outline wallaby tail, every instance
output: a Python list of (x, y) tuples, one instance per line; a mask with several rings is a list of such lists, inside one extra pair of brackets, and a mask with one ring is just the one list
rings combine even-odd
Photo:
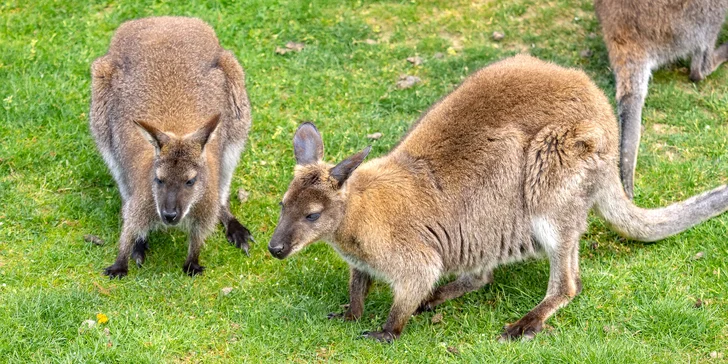
[(646, 209), (635, 206), (625, 194), (617, 170), (608, 172), (601, 189), (597, 194), (595, 205), (595, 211), (610, 224), (613, 229), (624, 237), (635, 240), (648, 242), (660, 240), (678, 233), (728, 210), (728, 185), (723, 185), (714, 189), (662, 208)]

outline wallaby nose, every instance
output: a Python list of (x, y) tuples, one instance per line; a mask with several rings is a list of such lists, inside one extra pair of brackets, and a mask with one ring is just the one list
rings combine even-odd
[(164, 220), (168, 223), (172, 223), (175, 219), (177, 216), (177, 212), (173, 210), (171, 211), (163, 210), (162, 212), (162, 216)]
[(270, 252), (274, 257), (279, 258), (281, 254), (284, 249), (284, 247), (281, 243), (281, 245), (269, 245), (268, 248)]

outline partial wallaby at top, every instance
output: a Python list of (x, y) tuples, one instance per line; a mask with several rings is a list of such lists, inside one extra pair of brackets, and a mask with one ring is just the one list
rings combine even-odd
[(728, 0), (664, 0), (644, 1), (622, 0), (595, 0), (595, 7), (609, 55), (610, 64), (616, 79), (618, 116), (621, 126), (620, 166), (622, 183), (629, 198), (634, 196), (634, 176), (641, 133), (641, 115), (652, 71), (664, 64), (686, 57), (691, 57), (690, 80), (698, 82), (707, 76), (728, 59), (728, 42), (714, 49), (728, 7)]
[(139, 267), (144, 263), (148, 246), (147, 237), (149, 230), (162, 226), (178, 226), (189, 233), (189, 251), (182, 269), (189, 275), (200, 273), (205, 269), (197, 261), (204, 241), (219, 220), (224, 226), (228, 240), (247, 253), (252, 234), (230, 212), (228, 200), (231, 180), (251, 124), (250, 106), (245, 89), (244, 72), (232, 53), (221, 48), (213, 29), (199, 19), (179, 17), (153, 17), (126, 22), (119, 27), (112, 39), (108, 53), (95, 61), (92, 66), (92, 96), (90, 116), (90, 127), (98, 148), (118, 185), (121, 196), (123, 223), (116, 262), (103, 272), (112, 278), (127, 275), (130, 254)]
[[(384, 342), (398, 338), (410, 316), (419, 310), (429, 310), (445, 301), (480, 288), (493, 280), (492, 270), (498, 266), (545, 254), (550, 262), (550, 274), (546, 296), (534, 309), (504, 330), (502, 339), (531, 337), (541, 330), (545, 321), (580, 292), (582, 287), (579, 272), (579, 239), (587, 227), (587, 215), (592, 208), (618, 232), (627, 238), (652, 242), (680, 232), (728, 209), (728, 190), (725, 185), (696, 197), (660, 209), (637, 208), (623, 192), (618, 169), (618, 125), (608, 100), (583, 72), (553, 65), (522, 54), (487, 66), (466, 79), (459, 87), (428, 110), (389, 154), (362, 164), (370, 149), (365, 149), (335, 165), (323, 161), (323, 139), (312, 123), (301, 124), (292, 140), (296, 162), (294, 176), (282, 200), (279, 221), (268, 246), (272, 255), (282, 260), (319, 239), (327, 241), (350, 265), (350, 304), (345, 313), (330, 315), (348, 320), (360, 319), (371, 280), (378, 277), (391, 285), (394, 303), (382, 330), (364, 335)], [(458, 275), (453, 282), (434, 288), (441, 276)]]

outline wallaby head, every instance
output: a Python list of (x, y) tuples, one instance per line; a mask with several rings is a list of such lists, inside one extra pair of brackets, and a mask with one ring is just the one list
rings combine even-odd
[(169, 225), (176, 225), (187, 215), (193, 205), (202, 198), (206, 189), (208, 174), (204, 151), (206, 145), (219, 124), (220, 115), (217, 114), (195, 132), (179, 137), (171, 133), (166, 133), (142, 121), (137, 121), (136, 124), (142, 134), (155, 148), (155, 157), (153, 167), (149, 177), (151, 182), (157, 212), (163, 222)]
[(296, 132), (293, 141), (296, 164), (294, 171), (294, 177), (281, 203), (281, 211), (278, 223), (268, 247), (273, 256), (283, 259), (316, 241), (330, 236), (335, 232), (343, 217), (346, 206), (346, 193), (345, 182), (366, 157), (371, 149), (370, 146), (335, 165), (323, 161), (323, 142), (320, 134), (312, 123), (306, 122), (301, 125)]

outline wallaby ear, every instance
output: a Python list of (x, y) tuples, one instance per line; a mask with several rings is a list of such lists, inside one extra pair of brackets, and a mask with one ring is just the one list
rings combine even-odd
[(172, 139), (169, 136), (155, 127), (145, 122), (141, 121), (135, 121), (137, 128), (147, 141), (149, 141), (155, 148), (156, 153), (159, 154), (162, 147)]
[(205, 146), (210, 139), (212, 135), (218, 127), (220, 119), (220, 113), (215, 115), (201, 127), (196, 131), (184, 137), (184, 139), (190, 141), (199, 143), (203, 151)]
[(294, 136), (293, 142), (294, 148), (294, 154), (298, 165), (304, 165), (316, 163), (323, 158), (323, 143), (321, 135), (313, 123), (309, 122), (303, 122), (298, 128)]
[(341, 187), (351, 174), (363, 161), (369, 153), (371, 149), (371, 146), (369, 146), (357, 153), (342, 161), (334, 167), (329, 172), (331, 177), (338, 181), (338, 187)]

